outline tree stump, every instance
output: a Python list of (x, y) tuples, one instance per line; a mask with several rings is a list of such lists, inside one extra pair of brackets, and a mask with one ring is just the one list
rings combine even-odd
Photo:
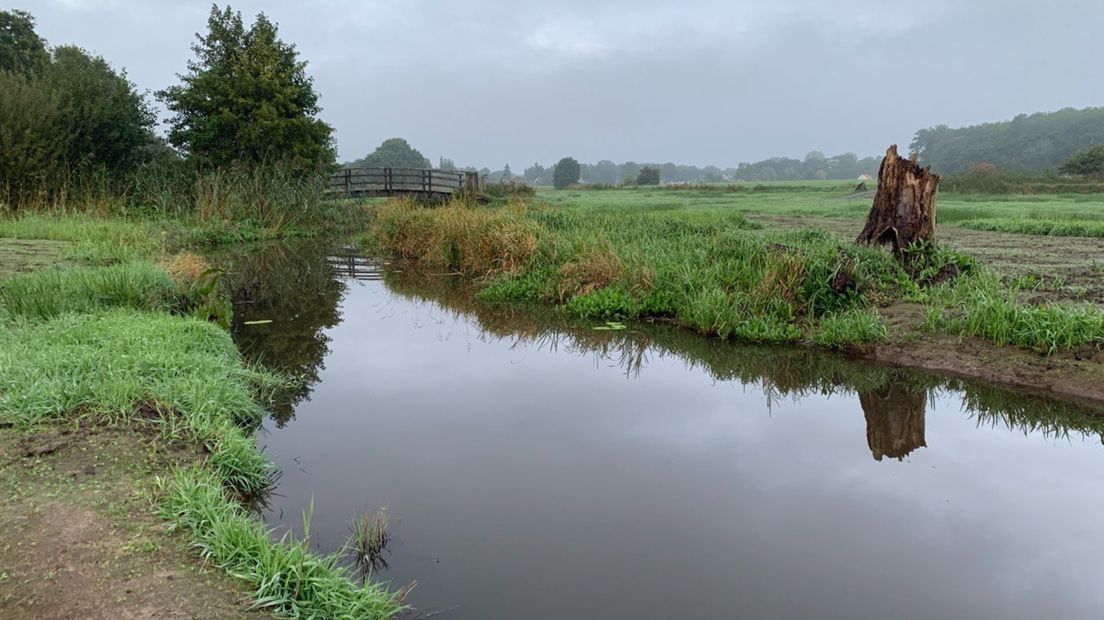
[(914, 161), (899, 157), (896, 146), (891, 144), (880, 167), (876, 195), (865, 226), (855, 242), (870, 245), (892, 244), (895, 254), (917, 242), (934, 242), (936, 209), (936, 195), (941, 176), (931, 173), (930, 167), (922, 168)]

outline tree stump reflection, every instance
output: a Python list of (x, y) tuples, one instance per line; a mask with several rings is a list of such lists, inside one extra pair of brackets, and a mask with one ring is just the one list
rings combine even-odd
[(901, 382), (892, 382), (884, 386), (859, 393), (859, 398), (866, 420), (868, 445), (875, 460), (880, 461), (885, 457), (901, 460), (917, 448), (926, 447), (925, 434), (925, 419), (927, 392)]

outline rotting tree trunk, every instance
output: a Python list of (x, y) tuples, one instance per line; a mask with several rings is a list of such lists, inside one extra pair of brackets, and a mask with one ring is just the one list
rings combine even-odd
[(898, 156), (896, 144), (888, 148), (880, 168), (876, 195), (864, 229), (859, 235), (855, 242), (870, 245), (892, 244), (895, 254), (917, 242), (933, 242), (936, 216), (936, 196), (941, 176), (931, 173), (930, 167), (922, 168), (914, 161)]

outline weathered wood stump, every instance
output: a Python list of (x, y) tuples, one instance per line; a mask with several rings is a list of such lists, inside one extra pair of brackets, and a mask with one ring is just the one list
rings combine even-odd
[(880, 167), (877, 191), (865, 226), (855, 242), (870, 245), (892, 244), (895, 254), (917, 242), (933, 242), (936, 216), (936, 196), (941, 176), (931, 173), (930, 167), (922, 168), (914, 161), (899, 157), (896, 146), (891, 144)]

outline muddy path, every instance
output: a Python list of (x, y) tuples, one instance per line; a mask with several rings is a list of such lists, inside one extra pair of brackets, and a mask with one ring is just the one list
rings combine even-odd
[(198, 455), (193, 446), (166, 444), (155, 436), (136, 431), (111, 428), (54, 427), (31, 435), (9, 428), (0, 429), (0, 494), (6, 499), (0, 514), (0, 528), (4, 533), (0, 548), (0, 617), (6, 620), (37, 619), (109, 620), (128, 619), (258, 619), (272, 616), (249, 610), (247, 593), (214, 567), (204, 565), (182, 536), (169, 534), (163, 521), (154, 515), (150, 497), (154, 476), (167, 474), (173, 466), (194, 462)]

